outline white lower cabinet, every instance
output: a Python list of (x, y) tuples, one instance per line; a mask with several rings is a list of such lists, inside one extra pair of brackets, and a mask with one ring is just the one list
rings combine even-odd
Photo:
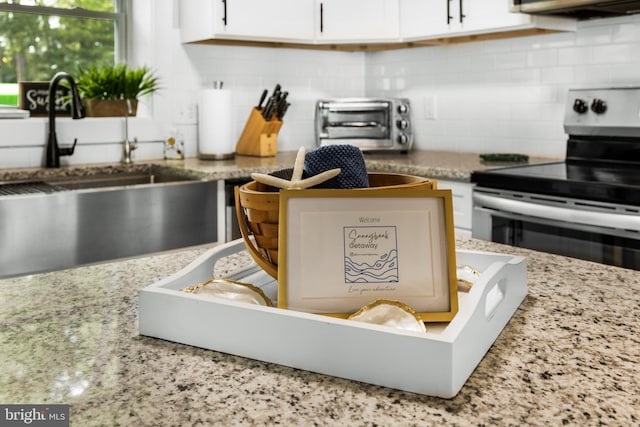
[(473, 205), (472, 198), (473, 184), (464, 182), (443, 180), (437, 180), (437, 189), (451, 189), (453, 197), (454, 219), (455, 231), (457, 236), (468, 238), (471, 237)]

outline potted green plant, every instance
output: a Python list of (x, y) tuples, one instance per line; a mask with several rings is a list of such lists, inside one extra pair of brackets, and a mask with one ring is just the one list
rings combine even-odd
[(78, 67), (77, 86), (84, 103), (88, 116), (98, 117), (135, 116), (137, 111), (138, 99), (143, 96), (151, 93), (158, 89), (158, 79), (148, 67), (131, 68), (124, 64), (113, 64), (109, 65), (84, 67)]

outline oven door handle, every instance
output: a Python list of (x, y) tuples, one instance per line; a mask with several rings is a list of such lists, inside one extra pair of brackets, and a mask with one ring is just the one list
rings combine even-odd
[(377, 128), (382, 127), (381, 123), (374, 121), (344, 121), (340, 122), (329, 122), (328, 125), (330, 127), (338, 127), (359, 128)]
[(538, 204), (479, 193), (475, 192), (473, 196), (474, 206), (481, 208), (487, 208), (508, 213), (512, 213), (531, 218), (539, 218), (547, 220), (554, 220), (593, 226), (628, 230), (640, 232), (640, 215), (629, 215), (618, 213), (587, 211)]

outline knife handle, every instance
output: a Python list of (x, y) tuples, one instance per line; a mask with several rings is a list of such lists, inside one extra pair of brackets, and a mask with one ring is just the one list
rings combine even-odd
[(279, 113), (278, 115), (278, 119), (282, 120), (286, 112), (291, 104), (287, 102), (283, 107)]
[(261, 98), (260, 96), (259, 102), (256, 108), (259, 110), (263, 109), (262, 108), (262, 105), (264, 101), (265, 100), (268, 93), (268, 91), (266, 88), (262, 93)]

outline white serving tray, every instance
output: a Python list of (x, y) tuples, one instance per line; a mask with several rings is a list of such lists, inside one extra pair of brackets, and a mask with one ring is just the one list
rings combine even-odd
[[(245, 249), (244, 242), (240, 239), (211, 249), (180, 271), (139, 291), (139, 334), (305, 370), (427, 395), (451, 398), (456, 395), (527, 295), (526, 260), (521, 257), (476, 251), (456, 250), (457, 263), (471, 265), (482, 273), (468, 293), (459, 292), (459, 311), (451, 322), (440, 324), (427, 323), (427, 334), (272, 307), (266, 307), (225, 300), (215, 301), (203, 299), (196, 294), (181, 292), (183, 288), (211, 279), (214, 265), (218, 260)], [(277, 282), (255, 265), (230, 274), (228, 278), (259, 286), (275, 303), (277, 292)]]

